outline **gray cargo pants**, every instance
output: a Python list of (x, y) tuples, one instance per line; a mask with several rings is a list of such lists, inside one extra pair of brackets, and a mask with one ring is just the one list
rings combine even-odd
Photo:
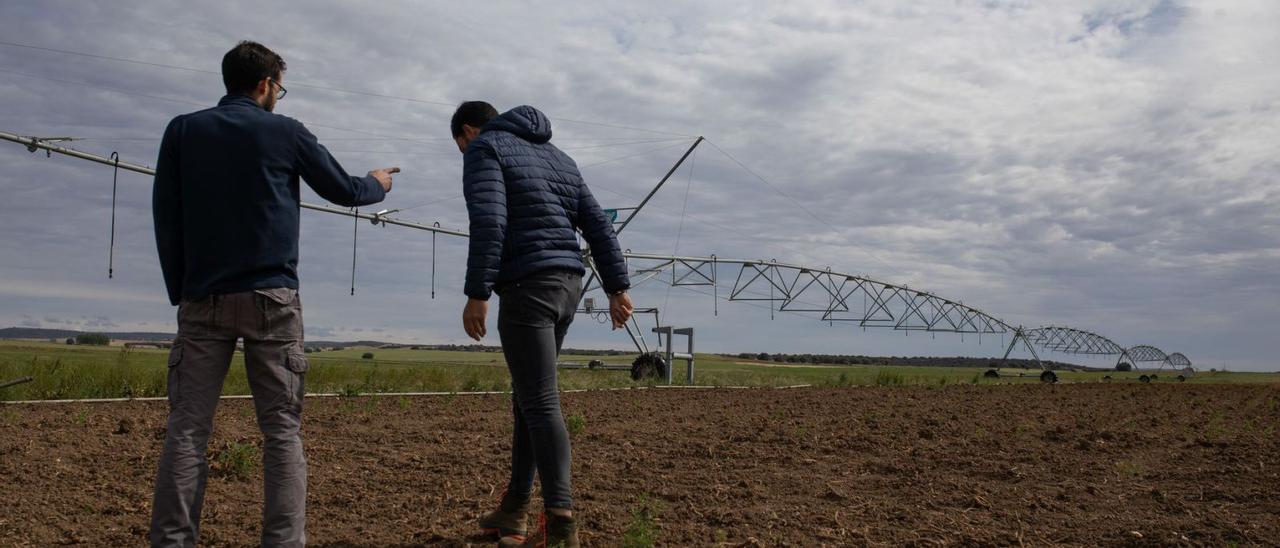
[(198, 538), (200, 516), (208, 471), (206, 450), (224, 380), (238, 339), (243, 338), (245, 364), (260, 429), (263, 435), (264, 503), (261, 541), (263, 546), (304, 546), (305, 537), (306, 464), (299, 432), (307, 364), (302, 345), (303, 331), (301, 306), (296, 289), (276, 288), (212, 296), (178, 306), (178, 334), (169, 357), (168, 394), (170, 406), (165, 443), (156, 480), (150, 538), (152, 546), (194, 546)]

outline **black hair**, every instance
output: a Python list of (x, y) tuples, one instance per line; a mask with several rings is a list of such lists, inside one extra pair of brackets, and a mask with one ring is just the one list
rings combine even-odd
[(477, 128), (481, 128), (498, 115), (496, 109), (488, 103), (483, 101), (468, 101), (460, 104), (451, 119), (451, 129), (453, 137), (457, 138), (463, 135), (463, 124)]
[(222, 73), (224, 84), (228, 93), (251, 93), (260, 81), (269, 78), (278, 80), (286, 69), (286, 64), (280, 56), (261, 44), (251, 41), (242, 41), (224, 55), (222, 62)]

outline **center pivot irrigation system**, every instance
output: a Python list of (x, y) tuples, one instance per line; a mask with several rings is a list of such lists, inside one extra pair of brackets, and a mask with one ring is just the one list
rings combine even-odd
[[(1181, 381), (1195, 372), (1189, 359), (1181, 353), (1168, 354), (1152, 345), (1124, 347), (1099, 334), (1058, 325), (1032, 328), (1013, 325), (962, 302), (920, 290), (834, 270), (768, 260), (640, 253), (624, 251), (634, 286), (653, 281), (709, 294), (718, 316), (719, 300), (738, 301), (767, 306), (771, 315), (776, 311), (815, 316), (819, 321), (909, 332), (949, 333), (974, 336), (1013, 335), (1001, 359), (1002, 366), (1020, 341), (1041, 367), (1041, 381), (1057, 382), (1057, 375), (1040, 361), (1036, 348), (1069, 354), (1117, 356), (1117, 370), (1126, 361), (1135, 370), (1138, 363), (1159, 363), (1158, 370), (1173, 369)], [(687, 361), (687, 382), (693, 383), (693, 329), (662, 325), (657, 308), (636, 311), (653, 315), (655, 325), (651, 332), (666, 336), (664, 357), (650, 351), (636, 313), (625, 329), (641, 355), (632, 371), (641, 370), (666, 376), (667, 383), (672, 381), (670, 362), (678, 358)], [(57, 153), (147, 175), (154, 175), (154, 169), (120, 160), (117, 154), (105, 157), (54, 144), (70, 138), (27, 137), (0, 131), (0, 139), (23, 145), (32, 153), (42, 150), (49, 156)], [(304, 202), (302, 208), (367, 220), (379, 226), (393, 225), (438, 234), (468, 238), (468, 232), (394, 218), (387, 209), (373, 214)], [(612, 209), (617, 233), (621, 234), (704, 140), (699, 136), (637, 206)], [(588, 250), (584, 248), (582, 257), (592, 272), (583, 291), (584, 301), (578, 312), (599, 318), (608, 312), (596, 307), (592, 292), (600, 290)], [(687, 336), (688, 352), (673, 352), (672, 334)], [(726, 294), (721, 291), (720, 269), (728, 268), (734, 282)], [(1155, 379), (1155, 373), (1143, 376), (1144, 381)], [(617, 220), (617, 212), (626, 212), (625, 219)], [(986, 376), (1000, 376), (994, 368)]]

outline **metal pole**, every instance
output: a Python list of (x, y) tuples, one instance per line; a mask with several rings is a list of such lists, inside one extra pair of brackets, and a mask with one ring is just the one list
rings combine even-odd
[(677, 162), (670, 169), (659, 182), (642, 201), (615, 232), (616, 234), (620, 234), (667, 181), (704, 139), (705, 138), (700, 135)]
[(667, 385), (673, 384), (674, 352), (672, 348), (673, 330), (672, 326), (658, 326), (653, 329), (653, 332), (658, 334), (659, 343), (662, 344), (665, 335), (665, 345), (666, 375), (665, 373)]
[(1033, 346), (1027, 338), (1024, 335), (1022, 338), (1024, 345), (1028, 350), (1041, 368), (1043, 370), (1047, 370), (1047, 367), (1043, 363), (1035, 350)]
[(673, 334), (672, 330), (669, 326), (665, 332), (666, 338), (667, 376), (667, 384), (669, 385), (673, 384), (674, 355), (674, 351), (672, 347), (673, 343)]
[[(626, 332), (633, 342), (637, 349), (642, 354), (647, 353), (647, 349), (642, 345), (643, 337), (643, 333), (638, 339), (629, 322), (623, 325)], [(637, 332), (639, 329), (637, 326)]]
[(1012, 338), (1001, 361), (1001, 367), (1007, 362), (1008, 358), (1016, 344), (1019, 338), (1022, 337), (1022, 331), (1021, 327), (1016, 329)]
[[(433, 232), (432, 235), (431, 268), (431, 299), (435, 299), (436, 295), (435, 286), (436, 258), (436, 246), (437, 234)], [(440, 222), (435, 222), (434, 226), (438, 227)]]
[[(354, 297), (355, 291), (355, 281), (357, 261), (358, 231), (359, 219), (358, 217), (353, 219), (353, 250), (352, 257), (351, 280), (351, 287), (350, 294)], [(354, 213), (358, 214), (358, 208), (353, 208)]]
[[(34, 137), (26, 137), (6, 132), (0, 131), (0, 139), (24, 145), (31, 152), (41, 149), (96, 162), (106, 165), (115, 166), (115, 162), (109, 158), (51, 144)], [(119, 167), (128, 170), (150, 175), (154, 175), (154, 170), (140, 165), (124, 162), (120, 162)]]
[[(430, 226), (373, 214), (359, 213), (333, 207), (302, 202), (300, 208), (357, 218), (421, 230), (463, 237), (470, 237), (466, 231)], [(0, 140), (6, 140), (26, 146), (30, 151), (45, 150), (114, 167), (117, 163), (109, 158), (48, 143), (32, 137), (24, 137), (11, 133), (0, 131)], [(150, 176), (156, 175), (154, 169), (140, 165), (119, 161), (118, 168)]]
[(112, 204), (111, 215), (109, 253), (109, 279), (113, 278), (114, 248), (114, 240), (116, 220), (117, 193), (118, 183), (118, 171), (119, 157), (118, 152), (112, 151), (111, 158), (116, 164), (113, 170)]
[(693, 328), (687, 328), (688, 355), (686, 385), (694, 385), (694, 332)]
[(33, 380), (33, 376), (26, 376), (0, 383), (0, 388), (6, 388), (12, 386), (29, 382)]
[[(622, 222), (621, 226), (615, 230), (615, 236), (619, 234), (624, 230), (640, 211), (683, 163), (693, 151), (705, 138), (699, 136), (691, 146), (669, 170), (659, 182), (640, 203), (639, 205), (633, 208), (618, 208), (621, 209), (632, 209), (631, 213), (626, 220)], [(589, 288), (592, 282), (598, 277), (597, 273), (593, 269), (588, 279), (585, 287)]]

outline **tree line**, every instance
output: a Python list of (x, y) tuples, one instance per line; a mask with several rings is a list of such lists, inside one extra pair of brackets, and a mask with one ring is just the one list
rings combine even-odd
[[(778, 363), (836, 365), (879, 365), (902, 366), (953, 367), (991, 367), (1040, 368), (1036, 361), (1028, 359), (1008, 359), (1002, 367), (1000, 360), (987, 357), (940, 357), (918, 356), (914, 357), (816, 354), (756, 353), (744, 352), (736, 354), (725, 354), (721, 356), (745, 360), (768, 361)], [(1052, 369), (1081, 368), (1076, 365), (1045, 360), (1043, 364)]]

